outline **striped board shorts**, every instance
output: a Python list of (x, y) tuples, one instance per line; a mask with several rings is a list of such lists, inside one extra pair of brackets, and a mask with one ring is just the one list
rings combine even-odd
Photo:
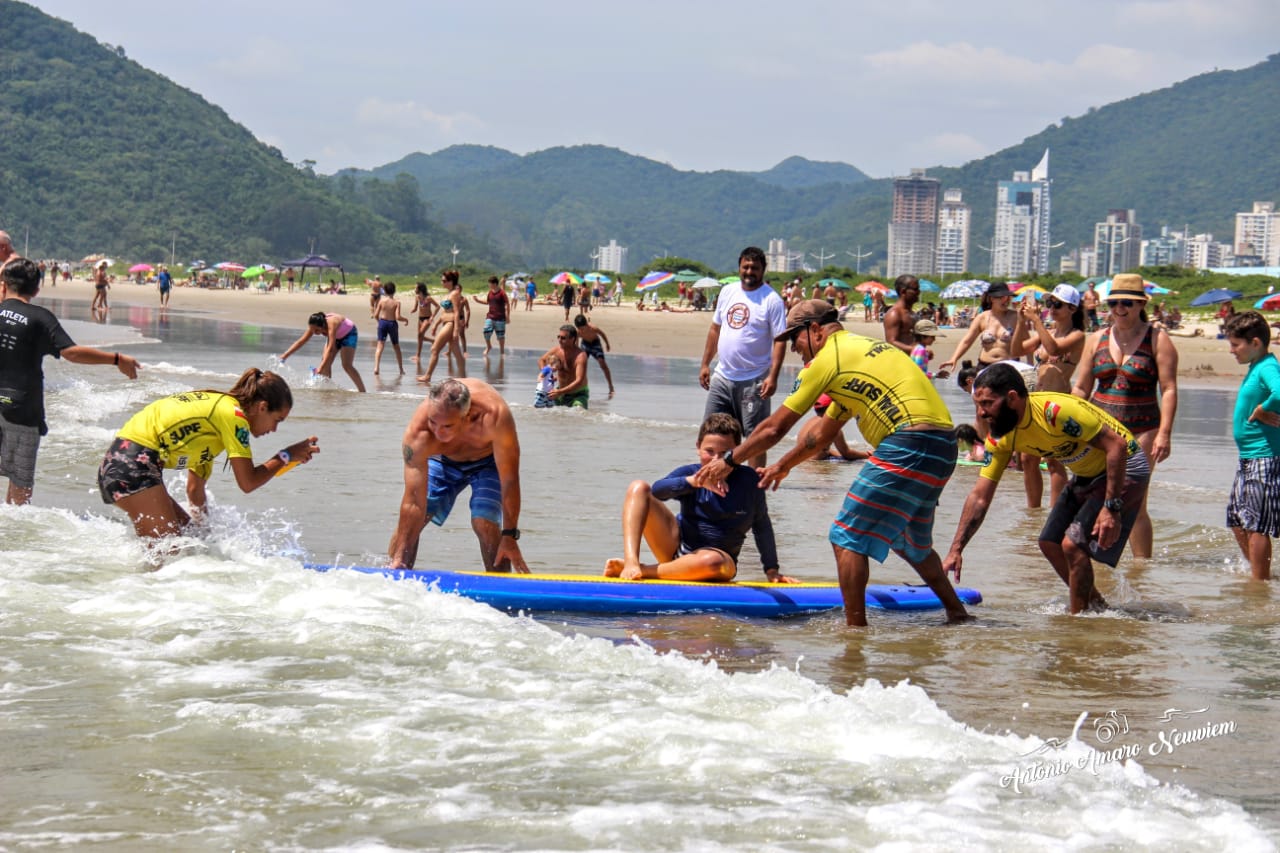
[(1261, 458), (1240, 459), (1231, 491), (1226, 514), (1227, 526), (1274, 537), (1280, 536), (1280, 457), (1265, 457)]
[(848, 491), (841, 511), (831, 526), (829, 539), (836, 546), (884, 562), (891, 550), (899, 553), (915, 566), (927, 558), (933, 548), (932, 532), (939, 498), (956, 466), (957, 446), (954, 430), (901, 430), (885, 438), (864, 465)]
[(472, 518), (482, 518), (500, 525), (502, 521), (501, 483), (494, 459), (492, 455), (482, 459), (463, 462), (454, 461), (442, 456), (431, 456), (428, 461), (429, 488), (427, 514), (428, 520), (437, 525), (442, 525), (452, 510), (457, 497), (466, 487), (471, 487), (470, 509)]

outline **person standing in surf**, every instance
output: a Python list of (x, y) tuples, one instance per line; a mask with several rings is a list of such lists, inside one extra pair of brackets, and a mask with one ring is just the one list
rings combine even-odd
[(404, 488), (397, 525), (388, 548), (390, 568), (414, 568), (426, 522), (443, 525), (460, 493), (470, 487), (471, 526), (478, 539), (484, 571), (529, 573), (518, 542), (521, 501), (520, 476), (520, 448), (514, 417), (500, 393), (481, 380), (448, 378), (430, 387), (424, 400), (413, 414), (403, 436)]

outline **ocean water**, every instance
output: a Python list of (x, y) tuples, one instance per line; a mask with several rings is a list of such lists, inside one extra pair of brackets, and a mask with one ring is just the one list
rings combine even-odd
[[(1045, 511), (1025, 509), (1019, 475), (1007, 475), (984, 528), (967, 551), (964, 582), (984, 592), (974, 625), (943, 627), (940, 614), (872, 614), (869, 631), (846, 631), (839, 612), (783, 621), (696, 614), (668, 617), (513, 616), (420, 585), (351, 573), (305, 571), (303, 562), (379, 562), (399, 512), (402, 428), (423, 394), (412, 378), (373, 380), (367, 339), (357, 359), (373, 395), (309, 377), (320, 347), (300, 352), (283, 371), (295, 389), (295, 410), (277, 434), (254, 441), (259, 459), (307, 433), (320, 436), (321, 456), (247, 496), (225, 470), (211, 478), (212, 529), (155, 570), (121, 514), (97, 498), (95, 467), (118, 426), (145, 402), (180, 389), (228, 387), (246, 366), (267, 366), (297, 333), (145, 308), (117, 309), (106, 325), (90, 324), (84, 304), (49, 300), (80, 343), (126, 347), (147, 365), (137, 383), (108, 370), (46, 361), (51, 432), (43, 444), (34, 506), (0, 510), (0, 849), (350, 850), (1092, 849), (1272, 850), (1280, 836), (1280, 791), (1274, 779), (1280, 608), (1273, 586), (1251, 582), (1222, 519), (1235, 456), (1230, 434), (1231, 389), (1184, 387), (1172, 459), (1158, 470), (1151, 501), (1157, 528), (1157, 557), (1099, 569), (1099, 584), (1117, 609), (1099, 616), (1066, 616), (1066, 591), (1034, 545)], [(587, 412), (533, 410), (534, 353), (515, 350), (502, 362), (470, 358), (468, 374), (490, 380), (514, 406), (522, 443), (523, 551), (533, 569), (596, 572), (618, 551), (620, 498), (630, 479), (652, 479), (691, 459), (703, 399), (692, 360), (609, 357), (620, 394)], [(812, 581), (835, 576), (826, 529), (856, 468), (816, 461), (797, 469), (770, 500), (785, 571)], [(477, 548), (462, 505), (445, 526), (425, 532), (421, 565), (475, 568)], [(945, 549), (976, 469), (958, 469), (941, 506), (936, 538)], [(912, 581), (913, 571), (895, 558), (872, 569), (875, 582)], [(958, 391), (943, 389), (958, 417), (969, 414)], [(740, 575), (760, 571), (749, 547)]]

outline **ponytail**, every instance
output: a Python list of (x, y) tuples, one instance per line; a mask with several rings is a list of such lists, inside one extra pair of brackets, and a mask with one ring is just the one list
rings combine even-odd
[(293, 402), (291, 391), (283, 378), (274, 372), (265, 372), (258, 368), (250, 368), (240, 376), (233, 387), (226, 393), (236, 399), (243, 408), (247, 408), (253, 403), (261, 401), (266, 403), (268, 411), (279, 411), (292, 408)]

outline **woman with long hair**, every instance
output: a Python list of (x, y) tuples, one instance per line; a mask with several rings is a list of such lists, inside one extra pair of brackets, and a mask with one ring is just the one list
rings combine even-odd
[(357, 390), (362, 393), (366, 391), (362, 378), (354, 365), (354, 358), (358, 340), (358, 334), (354, 322), (343, 315), (335, 313), (316, 312), (308, 316), (308, 325), (302, 336), (279, 357), (282, 363), (314, 336), (322, 336), (326, 340), (323, 356), (315, 374), (331, 379), (333, 361), (340, 359), (343, 369), (353, 381)]
[[(319, 449), (315, 435), (294, 443), (258, 465), (253, 462), (249, 438), (273, 433), (288, 416), (293, 404), (290, 388), (279, 375), (253, 368), (244, 372), (228, 392), (205, 390), (179, 393), (155, 401), (130, 418), (120, 430), (101, 463), (97, 480), (104, 503), (116, 505), (128, 514), (139, 537), (153, 539), (180, 533), (204, 513), (207, 501), (206, 484), (216, 457), (225, 451), (238, 486), (245, 493), (252, 492), (292, 465), (308, 462)], [(186, 493), (191, 507), (190, 513), (172, 498), (163, 484), (163, 469), (187, 469)]]
[[(1157, 465), (1169, 457), (1173, 422), (1176, 414), (1178, 353), (1168, 334), (1149, 321), (1145, 308), (1148, 298), (1142, 276), (1135, 274), (1114, 275), (1106, 300), (1109, 311), (1110, 326), (1092, 334), (1086, 341), (1076, 375), (1073, 393), (1092, 402), (1115, 417), (1131, 431), (1146, 454), (1153, 474)], [(1145, 499), (1128, 543), (1135, 557), (1150, 558), (1153, 551), (1153, 530)]]
[(436, 314), (432, 331), (433, 339), (430, 355), (426, 371), (417, 377), (418, 381), (426, 383), (430, 382), (441, 353), (447, 348), (451, 365), (456, 357), (459, 374), (464, 373), (465, 361), (459, 342), (461, 312), (465, 309), (465, 299), (462, 295), (459, 280), (459, 273), (455, 270), (447, 270), (442, 275), (442, 282), (449, 293), (439, 301), (439, 310)]
[[(1071, 394), (1074, 373), (1080, 361), (1085, 342), (1085, 315), (1079, 291), (1069, 284), (1059, 284), (1044, 300), (1052, 325), (1046, 324), (1034, 299), (1023, 298), (1010, 348), (1011, 355), (1016, 359), (1031, 354), (1037, 369), (1036, 390)], [(1024, 454), (1023, 469), (1029, 506), (1039, 506), (1043, 493), (1043, 481), (1039, 471), (1039, 460)], [(1061, 462), (1051, 459), (1046, 462), (1050, 473), (1050, 506), (1054, 503), (1066, 484), (1068, 474)]]

